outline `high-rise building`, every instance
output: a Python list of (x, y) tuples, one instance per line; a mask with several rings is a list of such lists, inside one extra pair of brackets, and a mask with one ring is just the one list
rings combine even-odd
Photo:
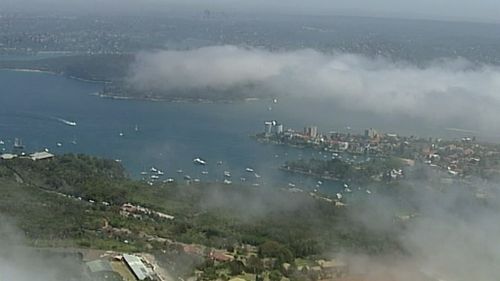
[(271, 135), (273, 130), (273, 122), (271, 121), (267, 121), (264, 123), (265, 127), (264, 133), (267, 135)]
[(372, 128), (370, 128), (365, 130), (365, 138), (369, 138), (371, 139), (375, 138), (378, 134), (376, 130)]
[(304, 129), (304, 133), (305, 135), (310, 137), (312, 138), (316, 138), (318, 135), (318, 130), (316, 126), (312, 126), (310, 127), (305, 127)]
[(283, 134), (284, 130), (283, 124), (276, 124), (278, 125), (274, 126), (275, 133), (279, 135), (282, 134)]

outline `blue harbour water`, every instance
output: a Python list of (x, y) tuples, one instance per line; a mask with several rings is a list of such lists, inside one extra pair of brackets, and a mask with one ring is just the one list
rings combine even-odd
[[(176, 103), (105, 99), (92, 95), (101, 89), (102, 84), (84, 82), (46, 73), (0, 71), (0, 137), (5, 143), (0, 149), (6, 152), (11, 150), (15, 138), (21, 138), (28, 152), (39, 151), (48, 148), (52, 153), (60, 154), (69, 152), (89, 154), (122, 161), (131, 177), (140, 179), (142, 171), (149, 171), (152, 166), (165, 172), (163, 179), (170, 178), (182, 180), (185, 175), (205, 181), (224, 181), (224, 170), (231, 173), (233, 183), (239, 183), (243, 177), (249, 185), (258, 183), (262, 186), (288, 187), (290, 183), (305, 190), (315, 188), (317, 180), (283, 172), (278, 169), (287, 159), (332, 157), (324, 153), (310, 150), (300, 150), (283, 146), (261, 144), (249, 137), (263, 130), (263, 122), (267, 120), (280, 120), (286, 127), (299, 128), (311, 124), (317, 125), (326, 132), (330, 130), (344, 130), (348, 126), (360, 130), (367, 127), (378, 126), (387, 131), (395, 130), (399, 133), (415, 130), (432, 132), (432, 128), (404, 125), (411, 121), (406, 122), (388, 117), (377, 117), (361, 113), (354, 113), (330, 103), (320, 101), (284, 100), (275, 104), (269, 101), (236, 102), (231, 104), (215, 103)], [(324, 192), (334, 192), (341, 187), (342, 183), (326, 181), (321, 188)], [(206, 160), (209, 165), (197, 166), (192, 163), (196, 156)], [(66, 125), (61, 119), (77, 122), (77, 126)], [(261, 177), (245, 171), (247, 167), (253, 168)], [(220, 160), (223, 164), (217, 165)]]

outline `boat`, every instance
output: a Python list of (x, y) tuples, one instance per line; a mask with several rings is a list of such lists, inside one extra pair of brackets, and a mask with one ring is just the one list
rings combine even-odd
[(201, 165), (205, 165), (207, 164), (206, 161), (200, 158), (196, 158), (192, 160), (194, 161), (193, 162), (196, 164)]
[(158, 169), (157, 174), (161, 176), (162, 175), (164, 175), (164, 172), (160, 170), (159, 171)]
[(227, 178), (231, 177), (231, 175), (229, 171), (224, 171), (224, 177), (229, 177)]
[(166, 181), (166, 183), (173, 183), (175, 180), (172, 178), (168, 178)]
[(17, 149), (23, 149), (24, 147), (24, 145), (23, 145), (21, 140), (19, 138), (15, 138), (14, 143), (14, 148)]
[(151, 167), (150, 171), (156, 173), (158, 172), (158, 169), (154, 168), (156, 167)]
[(139, 174), (143, 175), (147, 175), (148, 173), (144, 171)]
[(151, 177), (150, 175), (151, 179), (159, 179), (159, 176), (157, 175), (151, 175)]
[(246, 172), (250, 172), (250, 173), (254, 172), (254, 169), (250, 168), (246, 168), (246, 170), (245, 168)]
[(288, 186), (291, 187), (296, 187), (296, 185), (292, 183), (288, 183)]
[(135, 125), (134, 130), (136, 133), (137, 131), (138, 133), (139, 129), (138, 125)]
[(66, 120), (61, 118), (58, 118), (59, 121), (69, 126), (77, 126), (77, 123), (73, 121)]
[(123, 161), (120, 159), (115, 159), (115, 162), (120, 163)]
[(201, 174), (206, 175), (208, 175), (208, 171), (202, 171)]
[(259, 187), (261, 185), (258, 183), (253, 183), (252, 185), (256, 187)]
[(44, 148), (45, 153), (46, 152), (49, 152), (49, 149), (48, 148)]
[(353, 191), (349, 188), (345, 188), (345, 192), (350, 193)]
[(179, 169), (175, 172), (179, 173), (183, 173), (183, 170), (181, 169)]
[(227, 179), (225, 179), (224, 182), (224, 184), (229, 184), (227, 185), (232, 184), (232, 181), (231, 181)]
[(340, 193), (336, 193), (336, 196), (338, 200), (341, 200), (343, 197), (344, 196)]
[(57, 144), (56, 142), (57, 147), (62, 147), (62, 143), (58, 142)]
[(372, 192), (371, 191), (367, 189), (366, 192), (367, 194), (371, 194)]
[(317, 183), (318, 185), (322, 185), (323, 183), (320, 179)]
[(262, 177), (258, 174), (256, 173), (253, 175), (257, 178), (261, 178)]
[(196, 178), (195, 177), (194, 182), (199, 183), (200, 181), (200, 179)]
[(3, 140), (0, 140), (0, 145), (4, 145), (5, 144)]
[(184, 179), (187, 180), (191, 180), (191, 177), (188, 175), (184, 175)]
[(223, 163), (223, 161), (219, 161), (218, 160), (217, 165), (222, 165)]
[(124, 135), (123, 131), (122, 133), (121, 131), (119, 134), (120, 137), (123, 137)]

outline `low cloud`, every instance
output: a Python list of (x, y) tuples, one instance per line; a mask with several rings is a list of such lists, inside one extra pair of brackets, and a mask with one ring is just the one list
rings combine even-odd
[[(499, 204), (496, 184), (473, 179), (467, 184), (456, 182), (452, 184), (441, 184), (438, 177), (436, 181), (426, 179), (407, 182), (407, 187), (400, 186), (390, 191), (394, 195), (375, 193), (364, 202), (359, 202), (351, 208), (352, 220), (362, 222), (372, 232), (385, 232), (397, 236), (406, 253), (404, 257), (396, 259), (389, 257), (387, 259), (355, 256), (350, 258), (354, 269), (370, 276), (371, 272), (367, 268), (379, 269), (398, 280), (438, 280), (455, 281), (478, 280), (496, 280), (500, 273), (500, 269), (496, 265), (500, 260), (500, 227), (497, 222), (499, 213)], [(398, 231), (393, 231), (396, 225), (404, 226)], [(410, 272), (412, 276), (421, 277), (417, 279), (408, 278)], [(487, 193), (486, 197), (476, 195)], [(429, 177), (437, 177), (431, 173)]]
[(184, 51), (167, 51), (145, 52), (137, 55), (136, 63), (132, 67), (129, 82), (140, 90), (153, 90), (167, 94), (174, 92), (230, 91), (236, 93), (243, 91), (248, 95), (291, 96), (313, 98), (329, 98), (341, 105), (358, 110), (384, 114), (400, 114), (435, 121), (468, 121), (469, 126), (485, 128), (500, 120), (500, 113), (496, 110), (500, 104), (500, 68), (490, 65), (477, 65), (462, 59), (441, 59), (418, 66), (409, 63), (380, 57), (372, 58), (360, 55), (334, 52), (327, 54), (310, 49), (291, 51), (273, 52), (257, 48), (247, 48), (232, 46), (214, 46)]
[(55, 254), (48, 250), (37, 249), (26, 246), (26, 242), (23, 233), (18, 229), (14, 225), (10, 220), (5, 217), (0, 215), (0, 280), (31, 281), (35, 280), (44, 281), (75, 280), (73, 281), (83, 280), (82, 275), (82, 266), (78, 263), (78, 259), (72, 256), (68, 257), (59, 254)]

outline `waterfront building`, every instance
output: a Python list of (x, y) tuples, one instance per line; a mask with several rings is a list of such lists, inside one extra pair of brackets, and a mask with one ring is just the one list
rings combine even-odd
[(304, 130), (304, 134), (309, 137), (314, 138), (316, 138), (318, 135), (318, 128), (316, 126), (313, 126), (309, 127), (305, 127)]

